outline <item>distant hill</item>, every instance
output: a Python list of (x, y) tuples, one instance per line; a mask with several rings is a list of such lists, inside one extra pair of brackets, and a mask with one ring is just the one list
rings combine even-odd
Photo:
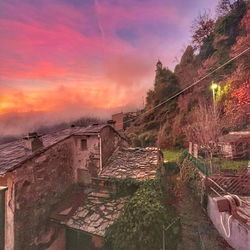
[[(229, 1), (219, 1), (218, 6), (218, 16), (215, 21), (205, 13), (196, 19), (193, 26), (192, 37), (193, 43), (188, 45), (179, 62), (176, 66), (174, 72), (167, 69), (158, 61), (156, 65), (156, 74), (153, 89), (149, 90), (147, 94), (146, 105), (142, 113), (125, 132), (127, 136), (135, 146), (148, 146), (157, 144), (163, 148), (182, 147), (189, 139), (185, 130), (186, 127), (193, 123), (196, 108), (199, 102), (205, 102), (211, 106), (215, 103), (221, 119), (224, 121), (224, 131), (244, 129), (249, 123), (250, 88), (249, 71), (250, 52), (249, 51), (224, 67), (214, 73), (189, 90), (168, 102), (158, 106), (163, 102), (178, 92), (204, 76), (234, 57), (238, 55), (249, 47), (250, 31), (250, 14), (249, 1), (239, 0), (232, 3)], [(211, 82), (215, 82), (215, 90), (214, 101), (211, 88)]]
[[(43, 121), (43, 114), (36, 112), (38, 113), (20, 114), (14, 114), (6, 116), (1, 118), (2, 119), (0, 127), (0, 131), (2, 132), (0, 136), (0, 144), (6, 143), (17, 139), (25, 135), (29, 132), (33, 132), (35, 131), (40, 134), (44, 134), (51, 133), (62, 130), (68, 128), (72, 125), (84, 127), (96, 122), (103, 123), (104, 121), (99, 118), (91, 117), (84, 117), (74, 120), (67, 122), (58, 122), (54, 124), (50, 124)], [(42, 124), (48, 124), (46, 125), (40, 125)]]

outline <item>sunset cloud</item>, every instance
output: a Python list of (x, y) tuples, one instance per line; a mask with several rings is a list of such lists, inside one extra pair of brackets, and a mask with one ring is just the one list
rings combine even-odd
[(190, 1), (150, 0), (141, 1), (137, 0), (118, 1), (108, 0), (45, 0), (41, 1), (37, 0), (0, 0), (0, 115), (15, 112), (21, 113), (28, 112), (55, 112), (63, 114), (63, 119), (69, 117), (72, 113), (76, 116), (99, 112), (98, 115), (110, 114), (115, 110), (141, 107), (143, 98), (146, 94), (147, 90), (153, 86), (154, 70), (156, 61), (159, 57), (167, 67), (173, 68), (175, 63), (173, 61), (174, 57), (178, 55), (184, 43), (188, 41), (190, 24), (193, 18), (197, 15), (199, 10), (215, 5), (217, 1), (202, 1), (194, 0)]

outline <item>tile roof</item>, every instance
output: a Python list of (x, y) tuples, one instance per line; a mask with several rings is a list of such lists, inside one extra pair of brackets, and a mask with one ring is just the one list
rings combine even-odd
[[(56, 221), (69, 227), (78, 230), (103, 237), (105, 233), (106, 228), (116, 220), (123, 209), (125, 200), (123, 199), (110, 199), (110, 190), (102, 186), (101, 187), (98, 181), (96, 187), (93, 183), (91, 188), (95, 188), (89, 193), (86, 199), (76, 205), (77, 198), (74, 202), (67, 202), (68, 205), (61, 206), (51, 218), (56, 220)], [(158, 164), (158, 148), (118, 148), (112, 155), (107, 165), (96, 179), (102, 181), (110, 177), (124, 178), (128, 176), (142, 180), (148, 178), (154, 178)]]
[(235, 132), (232, 132), (226, 135), (224, 135), (220, 137), (219, 138), (219, 142), (225, 143), (236, 142), (242, 140), (249, 140), (250, 136), (250, 132), (249, 131), (245, 131), (245, 134), (243, 131), (242, 133), (238, 132), (239, 133)]
[(114, 177), (119, 178), (124, 178), (128, 176), (141, 180), (148, 178), (154, 178), (157, 169), (158, 163), (158, 148), (123, 148), (115, 151), (104, 168), (100, 173), (99, 177), (104, 178)]
[(118, 217), (124, 205), (124, 199), (110, 200), (108, 193), (99, 192), (90, 192), (84, 202), (83, 199), (79, 205), (79, 201), (76, 209), (76, 202), (72, 202), (70, 206), (64, 206), (64, 209), (61, 208), (52, 214), (51, 219), (69, 227), (75, 229), (80, 230), (85, 232), (104, 237), (105, 229), (115, 221)]
[[(0, 176), (11, 170), (26, 160), (31, 158), (41, 151), (37, 152), (25, 151), (23, 143), (23, 139), (18, 139), (18, 140), (0, 145)], [(93, 125), (86, 127), (75, 127), (59, 131), (41, 136), (44, 146), (42, 151), (63, 140), (72, 135), (77, 135), (93, 133), (97, 133), (101, 131), (105, 127), (110, 125), (104, 124), (99, 125)]]

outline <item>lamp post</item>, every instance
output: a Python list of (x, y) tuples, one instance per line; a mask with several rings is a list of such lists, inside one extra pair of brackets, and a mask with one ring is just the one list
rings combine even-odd
[(216, 83), (212, 82), (211, 87), (213, 94), (213, 103), (214, 113), (215, 111), (215, 104), (216, 106), (215, 99), (215, 91), (218, 87), (218, 85)]

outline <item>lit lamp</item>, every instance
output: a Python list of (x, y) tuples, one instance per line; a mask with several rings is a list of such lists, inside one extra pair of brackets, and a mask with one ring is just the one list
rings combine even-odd
[(213, 94), (213, 100), (214, 112), (215, 110), (215, 91), (218, 87), (218, 85), (216, 83), (212, 82), (211, 87)]

